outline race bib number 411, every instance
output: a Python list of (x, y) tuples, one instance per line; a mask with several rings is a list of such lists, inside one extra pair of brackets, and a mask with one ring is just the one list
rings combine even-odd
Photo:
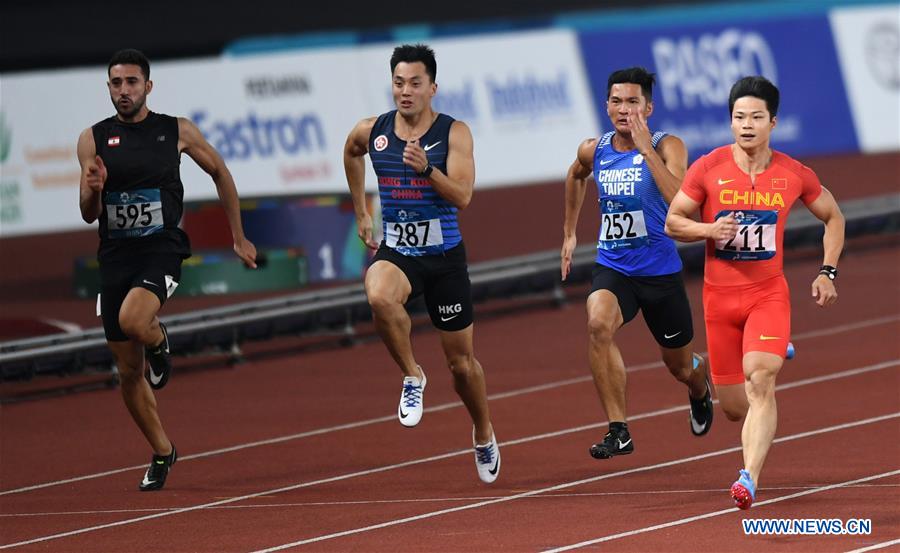
[(430, 206), (412, 208), (392, 209), (384, 209), (382, 214), (385, 225), (385, 241), (386, 245), (406, 255), (434, 255), (443, 253), (443, 238), (440, 219), (437, 208)]
[(715, 254), (717, 258), (734, 261), (757, 261), (770, 259), (776, 255), (776, 238), (777, 212), (773, 210), (747, 210), (735, 211), (728, 210), (719, 212), (715, 216), (715, 220), (733, 213), (739, 225), (738, 231), (735, 237), (728, 240), (717, 240)]
[(107, 192), (106, 197), (106, 204), (108, 237), (113, 238), (129, 238), (146, 236), (158, 232), (163, 229), (163, 221), (162, 204), (159, 189), (141, 189), (124, 192)]

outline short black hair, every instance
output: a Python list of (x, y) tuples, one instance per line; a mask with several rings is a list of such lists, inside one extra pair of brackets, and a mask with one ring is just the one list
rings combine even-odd
[(436, 82), (436, 75), (437, 67), (434, 51), (428, 46), (424, 44), (418, 43), (416, 44), (406, 44), (398, 46), (394, 49), (390, 62), (390, 67), (392, 76), (398, 63), (403, 62), (410, 63), (421, 62), (425, 65), (426, 71), (430, 78), (432, 83)]
[(776, 117), (779, 105), (780, 95), (778, 88), (770, 81), (764, 77), (760, 76), (749, 76), (739, 79), (732, 87), (729, 96), (729, 115), (733, 114), (734, 105), (737, 99), (748, 96), (758, 98), (764, 100), (771, 117)]
[(145, 80), (149, 80), (150, 74), (150, 63), (147, 57), (141, 51), (134, 49), (123, 49), (114, 53), (109, 62), (108, 67), (108, 76), (111, 69), (114, 65), (126, 64), (129, 65), (136, 65), (140, 67)]
[(631, 83), (640, 85), (643, 95), (648, 102), (652, 101), (652, 89), (655, 82), (655, 74), (642, 67), (633, 67), (622, 69), (612, 72), (608, 78), (607, 91), (607, 99), (610, 96), (611, 88), (614, 84)]

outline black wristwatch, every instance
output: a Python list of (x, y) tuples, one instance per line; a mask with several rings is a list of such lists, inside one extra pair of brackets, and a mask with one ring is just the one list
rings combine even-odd
[(838, 272), (837, 268), (829, 265), (823, 265), (820, 269), (819, 274), (827, 276), (830, 280), (834, 280), (837, 276)]
[(420, 176), (425, 177), (430, 177), (434, 169), (434, 166), (430, 163), (428, 163), (426, 167), (423, 171), (419, 173)]

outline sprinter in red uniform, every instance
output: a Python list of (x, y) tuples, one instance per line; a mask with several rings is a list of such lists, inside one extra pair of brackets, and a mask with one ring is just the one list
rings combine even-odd
[[(777, 409), (774, 395), (776, 377), (783, 364), (790, 335), (790, 301), (788, 287), (783, 271), (783, 235), (791, 205), (799, 198), (825, 226), (823, 263), (811, 285), (812, 298), (823, 308), (837, 301), (834, 281), (844, 240), (844, 217), (830, 192), (823, 187), (812, 169), (769, 147), (770, 133), (776, 127), (779, 90), (764, 77), (741, 78), (731, 89), (729, 103), (734, 143), (714, 150), (691, 165), (667, 215), (666, 233), (680, 241), (706, 240), (705, 281), (703, 295), (711, 375), (723, 410), (731, 421), (744, 420), (742, 435), (744, 466), (730, 492), (739, 508), (748, 509), (754, 500), (762, 467), (777, 427)], [(693, 221), (689, 216), (699, 209), (701, 222)]]

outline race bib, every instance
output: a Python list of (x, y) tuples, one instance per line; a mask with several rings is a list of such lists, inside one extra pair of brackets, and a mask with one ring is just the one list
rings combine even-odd
[(608, 197), (601, 200), (601, 225), (598, 248), (605, 250), (630, 249), (646, 245), (649, 240), (647, 234), (646, 226), (641, 199), (637, 197), (620, 196), (618, 197)]
[(163, 229), (163, 221), (162, 204), (159, 189), (142, 189), (124, 192), (110, 192), (106, 194), (106, 205), (108, 236), (115, 239), (141, 237), (153, 234)]
[(770, 259), (776, 255), (776, 238), (777, 212), (773, 210), (745, 210), (735, 211), (727, 210), (718, 212), (715, 216), (716, 220), (733, 212), (739, 226), (736, 236), (728, 240), (717, 240), (715, 254), (717, 258), (733, 261), (757, 261)]
[(437, 208), (433, 206), (425, 206), (409, 208), (384, 208), (382, 215), (385, 225), (385, 244), (405, 255), (434, 255), (443, 253), (443, 238), (440, 219)]

